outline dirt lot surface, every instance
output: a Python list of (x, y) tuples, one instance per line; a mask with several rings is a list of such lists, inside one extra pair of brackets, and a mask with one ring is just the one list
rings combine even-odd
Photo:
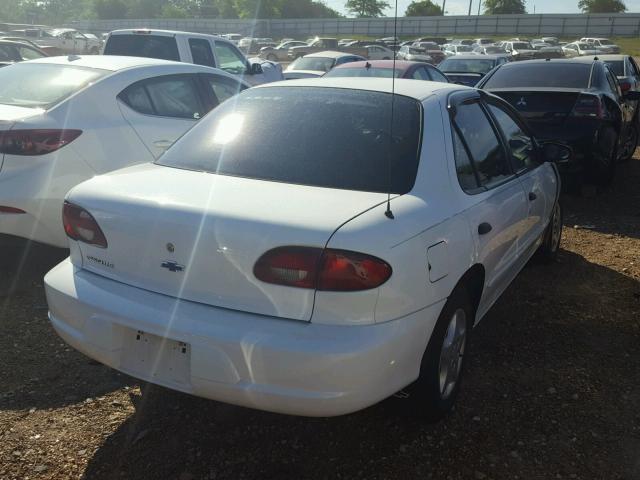
[(455, 412), (437, 425), (425, 425), (403, 414), (403, 400), (395, 398), (353, 415), (328, 419), (307, 419), (259, 412), (195, 398), (156, 387), (140, 387), (137, 381), (94, 362), (64, 345), (48, 324), (41, 276), (65, 254), (58, 251), (36, 247), (23, 262), (18, 249), (5, 245), (0, 252), (0, 479), (73, 478), (102, 479), (193, 479), (303, 478), (566, 479), (640, 479), (640, 159), (620, 167), (620, 174), (612, 189), (581, 197), (565, 198), (565, 229), (559, 261), (549, 266), (532, 261), (475, 330), (465, 383)]

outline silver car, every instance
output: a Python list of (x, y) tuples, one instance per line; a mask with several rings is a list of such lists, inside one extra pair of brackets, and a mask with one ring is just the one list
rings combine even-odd
[(290, 47), (302, 46), (306, 46), (308, 44), (306, 42), (293, 40), (284, 42), (275, 47), (271, 46), (262, 47), (259, 54), (260, 58), (272, 61), (289, 61), (288, 52)]

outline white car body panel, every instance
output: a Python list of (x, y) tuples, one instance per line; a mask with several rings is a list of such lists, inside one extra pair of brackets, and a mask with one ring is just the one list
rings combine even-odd
[(74, 186), (94, 176), (131, 165), (154, 161), (169, 145), (154, 149), (154, 142), (161, 140), (176, 140), (196, 122), (153, 116), (124, 116), (117, 95), (128, 86), (140, 80), (165, 75), (185, 73), (212, 73), (229, 78), (233, 77), (221, 71), (201, 66), (151, 59), (120, 57), (87, 56), (69, 60), (65, 57), (52, 57), (31, 61), (41, 63), (58, 63), (71, 62), (75, 65), (109, 70), (113, 72), (74, 94), (48, 110), (0, 106), (0, 129), (32, 129), (61, 128), (82, 130), (82, 134), (71, 143), (50, 154), (28, 157), (7, 154), (0, 158), (0, 205), (22, 208), (27, 214), (0, 214), (0, 234), (8, 234), (63, 248), (69, 246), (61, 224), (61, 209), (65, 194)]
[[(73, 189), (68, 198), (93, 214), (110, 244), (105, 250), (72, 241), (71, 258), (52, 270), (45, 279), (51, 323), (64, 340), (92, 358), (142, 379), (204, 397), (270, 411), (313, 416), (342, 415), (368, 406), (403, 388), (418, 377), (422, 356), (446, 300), (466, 274), (480, 266), (486, 271), (474, 322), (481, 319), (537, 249), (559, 191), (555, 167), (547, 164), (488, 191), (472, 195), (463, 192), (457, 178), (448, 110), (448, 93), (470, 89), (454, 85), (398, 79), (395, 92), (419, 99), (424, 109), (423, 147), (415, 183), (410, 192), (390, 199), (394, 220), (385, 217), (386, 194), (299, 186), (145, 165), (98, 177)], [(377, 288), (356, 292), (314, 291), (259, 282), (251, 272), (258, 255), (278, 245), (321, 245), (327, 247), (362, 252), (384, 259), (394, 270), (390, 278)], [(287, 85), (340, 87), (388, 92), (392, 85), (382, 79), (330, 78), (288, 81)], [(136, 335), (151, 336), (150, 346), (163, 341), (186, 352), (178, 361), (160, 347), (150, 347), (158, 368), (143, 366), (145, 351), (136, 347)], [(186, 266), (184, 277), (158, 271), (163, 259), (174, 259)], [(479, 235), (478, 225), (484, 221), (494, 225), (489, 235)], [(531, 191), (539, 193), (541, 203), (535, 203), (526, 196)], [(164, 247), (166, 242), (175, 243), (175, 258)], [(177, 365), (171, 375), (163, 365), (167, 363)]]

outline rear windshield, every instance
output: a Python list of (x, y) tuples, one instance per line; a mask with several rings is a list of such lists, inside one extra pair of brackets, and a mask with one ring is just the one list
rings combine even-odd
[(335, 60), (334, 58), (320, 57), (303, 57), (296, 60), (290, 64), (287, 70), (303, 70), (320, 71), (327, 72), (333, 67)]
[(369, 68), (363, 67), (358, 67), (356, 68), (337, 68), (332, 70), (325, 75), (325, 77), (367, 77), (390, 78), (394, 76), (398, 78), (402, 75), (403, 71), (398, 69), (388, 68), (379, 68), (373, 67)]
[(498, 88), (543, 87), (574, 88), (587, 88), (589, 83), (591, 64), (544, 62), (546, 63), (518, 64), (512, 64), (497, 70), (489, 79), (483, 88), (487, 89)]
[(177, 44), (174, 37), (142, 34), (141, 34), (127, 34), (123, 35), (111, 35), (106, 44), (104, 50), (104, 55), (117, 55), (143, 57), (179, 61), (180, 59)]
[(34, 108), (48, 108), (58, 103), (86, 86), (111, 72), (103, 70), (63, 65), (30, 63), (21, 63), (0, 69), (0, 104)]
[(513, 49), (520, 50), (522, 50), (531, 49), (531, 45), (529, 43), (523, 42), (514, 42), (513, 45)]
[(624, 76), (624, 65), (623, 61), (605, 61), (605, 62), (613, 72), (616, 76)]
[[(396, 94), (394, 102), (394, 115), (391, 119), (391, 95), (386, 93), (334, 88), (304, 87), (269, 87), (248, 90), (214, 110), (185, 135), (156, 162), (166, 166), (226, 175), (329, 188), (375, 192), (407, 193), (414, 183), (419, 160), (422, 117), (419, 101)], [(393, 122), (393, 133), (389, 130)]]
[(492, 59), (460, 59), (450, 58), (443, 61), (438, 67), (441, 70), (446, 72), (471, 73), (479, 73), (484, 74), (490, 71), (495, 65), (495, 61)]
[(464, 45), (458, 45), (457, 48), (457, 52), (471, 52), (472, 50), (470, 46)]

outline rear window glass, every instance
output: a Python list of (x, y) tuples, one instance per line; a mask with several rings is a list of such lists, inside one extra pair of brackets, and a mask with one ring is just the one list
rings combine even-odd
[(489, 79), (483, 88), (487, 89), (498, 88), (543, 87), (588, 88), (591, 68), (591, 64), (544, 62), (546, 63), (518, 64), (508, 65), (497, 70)]
[(523, 50), (530, 49), (531, 47), (531, 45), (525, 42), (514, 42), (513, 44), (513, 48), (517, 50)]
[(32, 64), (15, 64), (10, 67), (0, 69), (0, 104), (34, 108), (48, 108), (58, 103), (92, 82), (111, 72), (103, 70), (52, 64)]
[(354, 68), (337, 68), (332, 70), (325, 75), (325, 77), (366, 77), (389, 78), (395, 77), (398, 78), (402, 75), (403, 71), (398, 69), (386, 68), (373, 68), (358, 67)]
[[(406, 193), (412, 189), (418, 167), (422, 118), (420, 102), (407, 97), (395, 95), (393, 120), (390, 115), (392, 95), (385, 93), (333, 88), (301, 87), (268, 87), (248, 90), (214, 110), (162, 156), (158, 163), (167, 166), (226, 175), (313, 186), (375, 192)], [(393, 121), (393, 132), (389, 131)]]
[(174, 37), (140, 34), (133, 34), (129, 35), (111, 35), (106, 44), (104, 51), (104, 55), (117, 55), (153, 58), (178, 61), (180, 60), (176, 41)]
[(604, 62), (606, 63), (616, 76), (624, 76), (624, 65), (623, 61), (608, 61)]
[(496, 62), (492, 59), (460, 59), (450, 58), (443, 61), (438, 67), (441, 70), (447, 72), (459, 72), (463, 73), (467, 72), (476, 73), (481, 73), (483, 74), (489, 72), (494, 66)]
[(296, 60), (290, 64), (287, 70), (301, 70), (322, 71), (327, 72), (334, 66), (335, 60), (334, 58), (320, 57), (303, 57)]

